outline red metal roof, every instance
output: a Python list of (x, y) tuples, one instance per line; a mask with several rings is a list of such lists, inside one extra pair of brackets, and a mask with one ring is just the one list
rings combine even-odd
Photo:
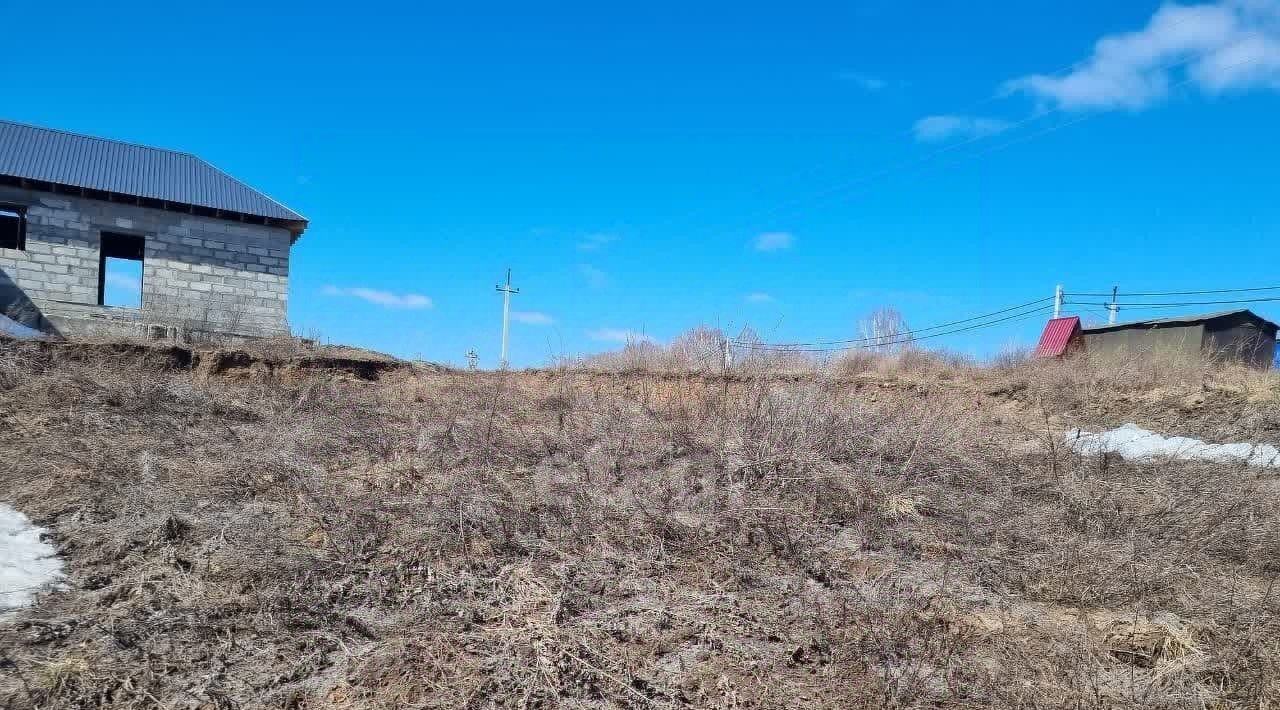
[(1070, 316), (1051, 319), (1047, 323), (1034, 354), (1035, 357), (1059, 357), (1065, 354), (1071, 341), (1082, 331), (1079, 316)]

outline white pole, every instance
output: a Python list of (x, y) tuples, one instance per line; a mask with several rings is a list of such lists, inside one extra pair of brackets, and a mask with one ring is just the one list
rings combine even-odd
[(1113, 294), (1112, 301), (1109, 306), (1108, 324), (1116, 324), (1118, 307), (1117, 302), (1118, 286), (1113, 287)]
[(500, 363), (501, 369), (507, 369), (509, 363), (508, 356), (509, 326), (509, 314), (510, 298), (513, 293), (519, 293), (519, 289), (511, 287), (511, 269), (509, 268), (507, 272), (507, 276), (505, 285), (499, 285), (495, 288), (504, 294), (502, 337)]
[(1061, 308), (1063, 304), (1063, 285), (1057, 285), (1055, 290), (1053, 319), (1059, 318), (1061, 313)]
[(509, 317), (510, 291), (504, 289), (503, 326), (502, 332), (501, 355), (501, 368), (506, 369), (509, 363), (508, 354), (509, 332)]
[(732, 368), (732, 352), (730, 339), (726, 338), (725, 337), (723, 346), (724, 346), (723, 360), (724, 364), (724, 369), (726, 373)]

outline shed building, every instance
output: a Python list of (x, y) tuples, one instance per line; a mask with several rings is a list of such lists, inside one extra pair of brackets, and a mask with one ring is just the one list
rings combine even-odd
[(1248, 310), (1242, 310), (1086, 327), (1081, 330), (1084, 349), (1090, 353), (1160, 353), (1226, 362), (1237, 362), (1254, 367), (1269, 368), (1275, 358), (1277, 325)]
[[(0, 313), (28, 326), (55, 334), (222, 334), (253, 337), (286, 333), (290, 249), (309, 224), (305, 217), (193, 155), (0, 120)], [(135, 285), (140, 296), (134, 307), (111, 306), (105, 299), (109, 286), (122, 281)], [(113, 276), (110, 267), (121, 262), (133, 263), (137, 276)]]

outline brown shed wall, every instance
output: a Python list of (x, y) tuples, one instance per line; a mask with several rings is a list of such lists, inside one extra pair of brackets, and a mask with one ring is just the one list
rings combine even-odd
[(1205, 331), (1204, 324), (1172, 324), (1161, 327), (1139, 328), (1128, 328), (1099, 332), (1084, 331), (1085, 350), (1090, 353), (1113, 354), (1148, 354), (1171, 355), (1196, 359), (1201, 357)]
[(1276, 332), (1247, 319), (1241, 322), (1216, 324), (1208, 323), (1204, 341), (1204, 349), (1206, 354), (1216, 360), (1239, 362), (1253, 367), (1268, 368), (1274, 360), (1276, 343)]

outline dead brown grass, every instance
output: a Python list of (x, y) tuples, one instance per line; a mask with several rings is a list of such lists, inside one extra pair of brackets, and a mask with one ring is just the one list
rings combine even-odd
[[(1140, 464), (1070, 455), (1059, 444), (1063, 422), (1147, 411), (1196, 393), (1253, 414), (1235, 434), (1280, 420), (1273, 381), (1227, 372), (1119, 377), (1105, 368), (1032, 363), (985, 371), (908, 362), (851, 377), (660, 378), (565, 370), (516, 374), (393, 371), (370, 383), (316, 369), (202, 378), (126, 351), (88, 359), (11, 343), (0, 348), (0, 486), (4, 499), (50, 529), (68, 565), (71, 587), (0, 623), (0, 706), (17, 708), (820, 707), (1268, 707), (1280, 700), (1280, 601), (1272, 590), (1280, 567), (1280, 514), (1272, 478), (1250, 469), (1183, 463)], [(1189, 428), (1214, 410), (1205, 406), (1177, 413)]]

